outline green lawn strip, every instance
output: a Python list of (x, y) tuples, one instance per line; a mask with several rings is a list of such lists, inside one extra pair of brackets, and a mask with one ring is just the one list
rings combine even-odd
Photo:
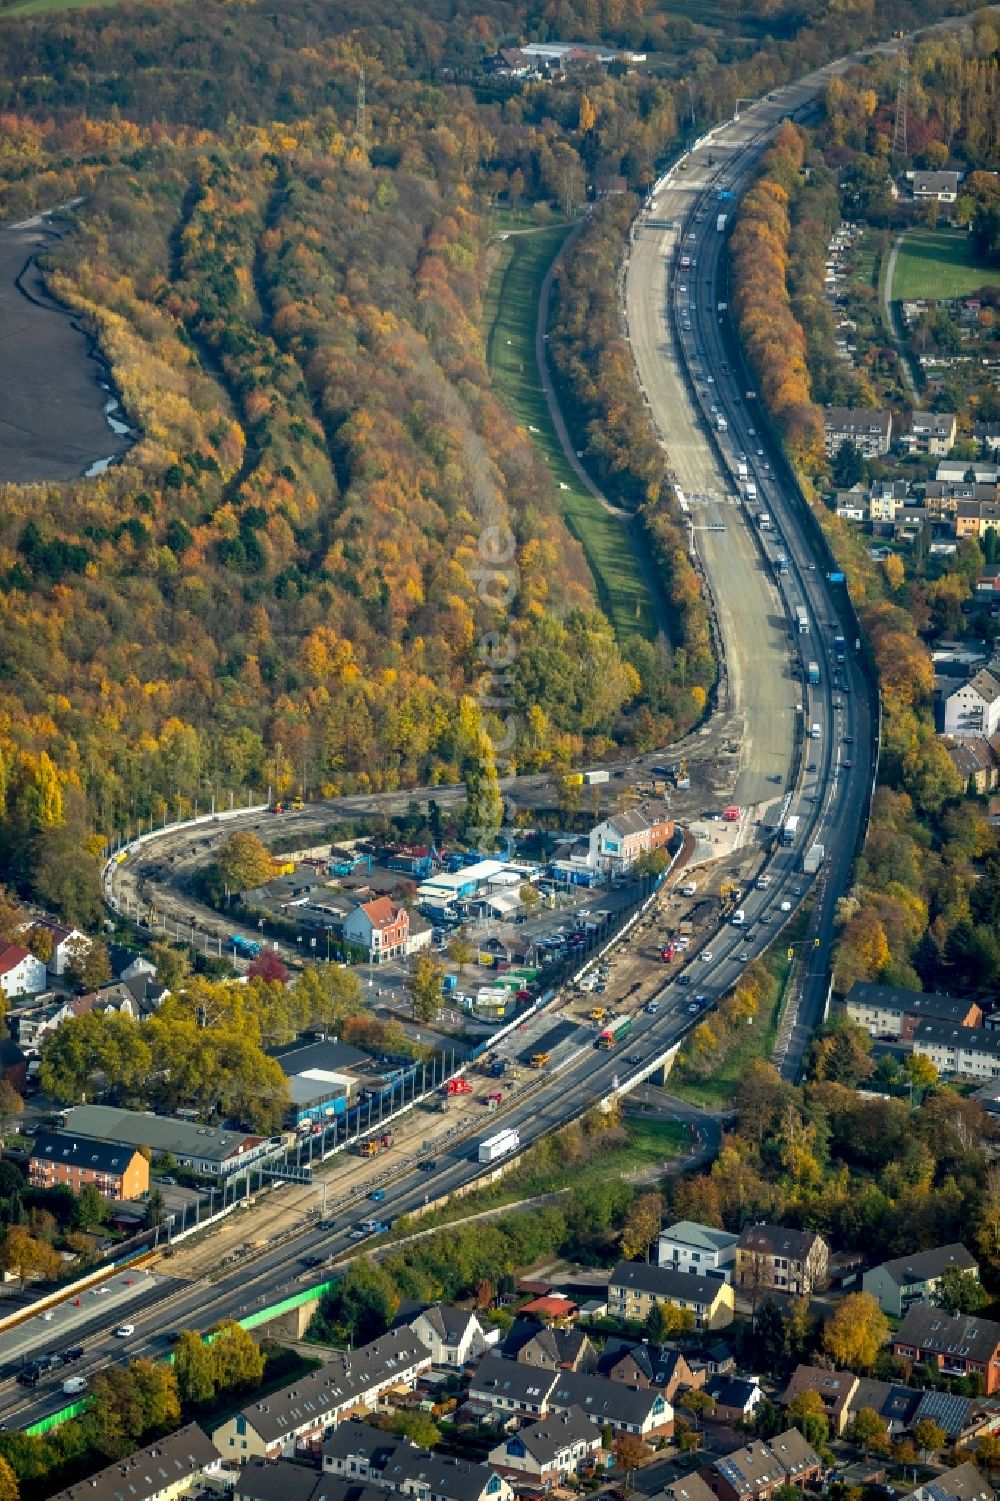
[(764, 965), (778, 982), (776, 999), (768, 1012), (757, 1016), (754, 1021), (733, 1035), (729, 1049), (708, 1078), (689, 1072), (680, 1057), (670, 1072), (666, 1088), (673, 1094), (692, 1103), (711, 1108), (729, 1105), (748, 1065), (755, 1058), (770, 1059), (775, 1045), (783, 1007), (794, 963), (788, 956), (788, 948), (799, 943), (807, 925), (807, 915), (802, 909), (763, 958)]
[(452, 1200), (440, 1209), (416, 1218), (404, 1217), (394, 1223), (390, 1240), (400, 1239), (414, 1233), (447, 1225), (487, 1210), (492, 1210), (527, 1199), (572, 1188), (584, 1179), (589, 1183), (609, 1179), (619, 1180), (629, 1174), (659, 1167), (680, 1154), (690, 1141), (688, 1130), (678, 1122), (630, 1117), (627, 1123), (628, 1141), (604, 1152), (597, 1149), (582, 1168), (579, 1162), (562, 1168), (544, 1165), (534, 1166), (530, 1149), (520, 1165), (494, 1184)]
[(535, 358), (535, 329), (540, 288), (547, 270), (569, 230), (566, 224), (511, 238), (500, 244), (498, 260), (484, 304), (488, 364), (499, 394), (514, 416), (529, 432), (557, 487), (568, 527), (582, 545), (593, 576), (598, 599), (620, 639), (639, 633), (651, 639), (657, 634), (652, 604), (623, 522), (607, 513), (599, 502), (578, 481), (563, 452), (550, 418)]
[(955, 297), (971, 294), (985, 284), (1000, 285), (1000, 269), (976, 261), (970, 236), (964, 230), (946, 229), (912, 228), (904, 234), (896, 261), (890, 295), (892, 301)]

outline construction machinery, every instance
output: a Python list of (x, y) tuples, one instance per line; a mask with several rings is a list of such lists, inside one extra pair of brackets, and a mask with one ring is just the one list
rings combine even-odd
[(464, 1095), (472, 1093), (473, 1086), (469, 1080), (463, 1077), (458, 1077), (447, 1080), (443, 1087), (443, 1093), (446, 1097), (450, 1097)]
[(548, 1063), (550, 1059), (550, 1053), (543, 1051), (534, 1054), (531, 1059), (530, 1066), (533, 1069), (543, 1069)]
[(382, 1150), (393, 1146), (393, 1138), (391, 1133), (386, 1132), (377, 1137), (368, 1138), (359, 1145), (359, 1154), (364, 1158), (373, 1158)]

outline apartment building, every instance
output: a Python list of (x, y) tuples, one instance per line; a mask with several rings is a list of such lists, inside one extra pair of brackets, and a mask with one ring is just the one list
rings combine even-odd
[(112, 1201), (135, 1200), (149, 1192), (149, 1161), (135, 1148), (121, 1143), (89, 1139), (58, 1131), (42, 1131), (34, 1138), (28, 1165), (29, 1181), (33, 1187), (46, 1188), (65, 1186), (77, 1195), (84, 1186), (95, 1186), (102, 1196)]
[(712, 1329), (724, 1327), (732, 1322), (735, 1304), (732, 1287), (722, 1278), (696, 1275), (676, 1270), (671, 1266), (650, 1266), (634, 1262), (620, 1262), (613, 1271), (608, 1285), (608, 1305), (611, 1316), (644, 1321), (654, 1307), (666, 1305), (693, 1312), (696, 1329)]
[(845, 443), (850, 443), (865, 457), (876, 457), (889, 453), (892, 431), (892, 413), (886, 409), (857, 409), (829, 406), (824, 408), (824, 444), (827, 455), (833, 458)]
[(853, 983), (846, 997), (845, 1008), (849, 1018), (873, 1037), (912, 1040), (917, 1027), (922, 1021), (931, 1020), (969, 1027), (979, 1027), (982, 1023), (984, 1013), (977, 1002), (940, 993), (920, 993), (901, 987), (858, 981)]

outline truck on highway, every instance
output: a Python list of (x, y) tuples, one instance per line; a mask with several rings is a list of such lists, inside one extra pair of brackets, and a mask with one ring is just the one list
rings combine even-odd
[(716, 427), (719, 432), (724, 432), (728, 431), (728, 421), (721, 413), (716, 415)]
[(727, 219), (727, 215), (723, 213), (717, 216), (717, 232), (721, 233), (725, 230)]
[(249, 939), (240, 934), (232, 934), (229, 943), (238, 956), (250, 959), (256, 959), (261, 954), (261, 945), (254, 940)]
[(740, 460), (737, 464), (737, 472), (738, 478), (742, 481), (746, 481), (749, 476), (749, 471), (747, 461)]
[(843, 664), (845, 660), (846, 644), (844, 636), (838, 633), (834, 638), (834, 648), (836, 656), (836, 660), (838, 664)]
[(815, 842), (809, 848), (803, 857), (803, 872), (808, 873), (814, 873), (819, 870), (825, 857), (825, 849), (822, 843)]
[(821, 725), (817, 722), (812, 722), (810, 732), (810, 739), (817, 740), (821, 738)]
[(584, 783), (589, 786), (608, 783), (610, 779), (610, 771), (603, 769), (597, 769), (584, 772)]
[(799, 634), (808, 634), (810, 629), (808, 613), (803, 605), (797, 605), (795, 608), (795, 617)]
[[(745, 499), (749, 502), (755, 502), (757, 499), (757, 488), (755, 482), (747, 480), (744, 484), (744, 491)], [(767, 525), (771, 524), (768, 517)]]
[(596, 1045), (599, 1049), (611, 1050), (627, 1037), (632, 1027), (632, 1017), (623, 1015), (607, 1025), (598, 1036)]
[(819, 664), (813, 660), (808, 663), (808, 680), (811, 685), (818, 685), (820, 681)]
[(776, 560), (779, 575), (783, 576), (787, 576), (789, 572), (789, 564), (786, 554), (782, 552), (777, 555)]
[(62, 1392), (67, 1395), (77, 1395), (85, 1391), (88, 1385), (87, 1377), (79, 1376), (67, 1378), (62, 1384)]
[(519, 1133), (516, 1129), (506, 1128), (485, 1139), (478, 1144), (477, 1154), (478, 1162), (487, 1163), (493, 1162), (518, 1150), (520, 1143)]
[(793, 845), (797, 836), (800, 821), (798, 815), (791, 815), (786, 820), (783, 827), (781, 839), (783, 844), (787, 846)]

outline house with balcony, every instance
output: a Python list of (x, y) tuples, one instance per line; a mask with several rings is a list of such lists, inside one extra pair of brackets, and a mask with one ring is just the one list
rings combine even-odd
[(946, 993), (913, 991), (902, 987), (855, 981), (846, 996), (845, 1007), (848, 1018), (867, 1031), (871, 1037), (911, 1040), (921, 1022), (930, 1020), (968, 1027), (979, 1027), (982, 1023), (984, 1013), (976, 1000), (954, 997)]
[(909, 1308), (900, 1326), (892, 1336), (892, 1353), (912, 1365), (928, 1364), (945, 1376), (965, 1377), (974, 1375), (980, 1378), (983, 1393), (991, 1397), (1000, 1387), (1000, 1324), (974, 1315), (953, 1315), (932, 1304), (918, 1303)]
[(489, 1452), (488, 1459), (495, 1472), (510, 1477), (517, 1486), (546, 1491), (579, 1474), (580, 1470), (593, 1464), (603, 1452), (602, 1434), (579, 1407), (571, 1407), (564, 1412), (554, 1413), (537, 1422), (526, 1425), (503, 1440)]
[(735, 1261), (735, 1253), (739, 1237), (732, 1233), (695, 1222), (678, 1221), (661, 1231), (658, 1242), (658, 1266), (698, 1275), (717, 1274), (730, 1281)]
[(914, 1302), (932, 1302), (945, 1274), (949, 1271), (959, 1271), (979, 1279), (979, 1264), (962, 1244), (953, 1243), (903, 1257), (895, 1258), (865, 1272), (862, 1279), (862, 1289), (876, 1298), (884, 1313), (900, 1319)]
[(955, 443), (957, 434), (957, 419), (955, 413), (942, 413), (915, 411), (911, 416), (909, 429), (901, 434), (898, 441), (902, 450), (910, 455), (924, 455), (944, 457), (950, 452)]
[(833, 1436), (840, 1437), (849, 1423), (851, 1414), (851, 1400), (859, 1385), (859, 1377), (852, 1372), (800, 1364), (796, 1368), (781, 1398), (782, 1405), (788, 1407), (803, 1391), (813, 1391), (819, 1396)]
[(943, 733), (955, 739), (968, 738), (989, 738), (1000, 730), (1000, 679), (987, 668), (981, 668), (969, 681), (962, 685), (945, 699)]
[(608, 1288), (608, 1312), (614, 1317), (643, 1322), (655, 1306), (668, 1306), (693, 1313), (695, 1329), (714, 1329), (728, 1326), (733, 1321), (735, 1304), (732, 1286), (723, 1279), (706, 1275), (701, 1276), (676, 1270), (670, 1266), (652, 1266), (636, 1262), (620, 1262), (611, 1273)]
[(858, 409), (829, 406), (824, 408), (824, 444), (826, 455), (835, 457), (845, 443), (852, 444), (863, 457), (876, 457), (889, 453), (892, 431), (892, 413), (886, 409)]
[(33, 1139), (28, 1168), (30, 1185), (40, 1188), (67, 1187), (76, 1195), (86, 1186), (94, 1186), (108, 1201), (138, 1200), (149, 1191), (149, 1161), (137, 1148), (118, 1142), (97, 1140), (58, 1131), (41, 1131)]

